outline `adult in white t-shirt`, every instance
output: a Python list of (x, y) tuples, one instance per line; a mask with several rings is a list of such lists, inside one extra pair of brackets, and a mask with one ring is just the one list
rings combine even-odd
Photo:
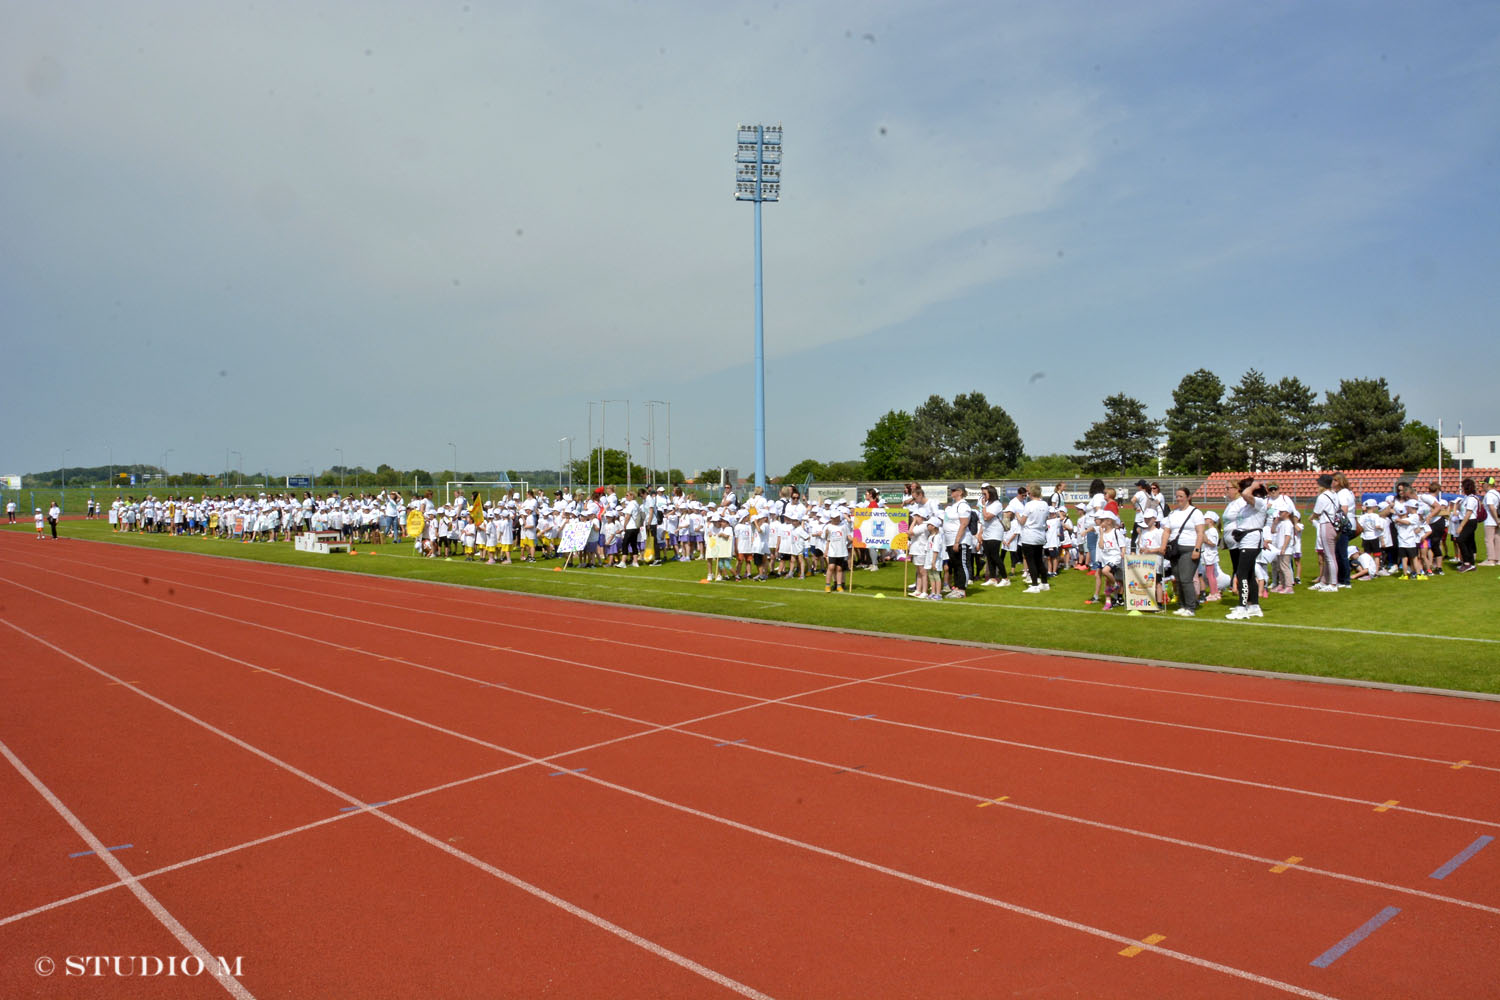
[(1265, 487), (1257, 483), (1256, 476), (1242, 478), (1237, 484), (1238, 494), (1224, 512), (1223, 529), (1236, 542), (1236, 581), (1238, 585), (1239, 603), (1226, 618), (1237, 620), (1263, 616), (1259, 603), (1259, 585), (1256, 575), (1256, 562), (1262, 549), (1270, 507)]
[(981, 489), (981, 540), (985, 561), (985, 586), (998, 586), (1005, 573), (1003, 564), (1004, 506), (1000, 500), (998, 490), (989, 483)]
[(1500, 490), (1491, 476), (1482, 499), (1482, 504), (1486, 515), (1484, 532), (1486, 553), (1487, 558), (1482, 565), (1495, 566), (1500, 564), (1500, 548), (1496, 548), (1500, 540)]
[(1335, 556), (1334, 546), (1340, 544), (1337, 523), (1342, 512), (1342, 506), (1330, 475), (1322, 473), (1317, 480), (1321, 491), (1315, 500), (1312, 514), (1314, 527), (1317, 533), (1323, 554), (1318, 582), (1312, 585), (1309, 589), (1326, 592), (1338, 590), (1338, 562)]
[(1199, 604), (1196, 583), (1200, 561), (1203, 555), (1207, 523), (1201, 511), (1191, 504), (1191, 493), (1187, 487), (1179, 487), (1175, 492), (1174, 507), (1167, 516), (1165, 524), (1165, 537), (1169, 552), (1176, 543), (1176, 558), (1170, 561), (1169, 570), (1175, 579), (1181, 606), (1174, 614), (1184, 617), (1193, 616)]
[(943, 512), (943, 545), (947, 549), (951, 566), (953, 597), (965, 597), (968, 585), (968, 576), (962, 549), (962, 538), (967, 533), (971, 509), (965, 498), (966, 492), (964, 486), (955, 484), (949, 487), (949, 502)]
[[(1460, 495), (1457, 499), (1451, 521), (1455, 531), (1455, 545), (1458, 557), (1457, 572), (1469, 572), (1476, 568), (1476, 553), (1475, 538), (1479, 505), (1476, 486), (1472, 478), (1467, 477), (1462, 480)], [(1434, 553), (1435, 557), (1440, 559), (1441, 553)], [(1493, 554), (1491, 550), (1487, 550), (1487, 555)]]
[(1046, 529), (1050, 511), (1047, 502), (1040, 497), (1038, 484), (1030, 484), (1027, 489), (1028, 500), (1022, 506), (1020, 543), (1031, 584), (1025, 593), (1036, 593), (1050, 590), (1043, 551), (1046, 539)]

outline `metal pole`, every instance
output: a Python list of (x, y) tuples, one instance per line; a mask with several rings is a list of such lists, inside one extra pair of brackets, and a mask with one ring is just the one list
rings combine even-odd
[(61, 487), (65, 492), (66, 486), (66, 459), (70, 449), (64, 448), (62, 455), (61, 478)]
[(601, 413), (601, 431), (599, 444), (600, 470), (599, 484), (602, 488), (605, 484), (605, 450), (607, 438), (605, 428), (607, 417), (607, 401), (600, 401)]
[(345, 462), (343, 449), (335, 447), (339, 457), (339, 465), (340, 469), (339, 486), (341, 495), (344, 488), (344, 476)]
[(668, 492), (670, 493), (673, 485), (672, 478), (672, 468), (670, 454), (670, 401), (667, 404), (667, 464)]
[[(755, 335), (754, 352), (755, 374), (755, 478), (758, 486), (765, 487), (765, 394), (764, 377), (762, 234), (762, 203), (758, 196), (754, 204), (754, 251)], [(763, 127), (757, 127), (758, 141), (757, 159), (763, 156)], [(761, 183), (757, 180), (757, 197)]]
[(238, 463), (237, 469), (238, 473), (236, 477), (236, 488), (240, 487), (243, 476), (243, 456), (241, 452), (237, 451), (230, 452), (236, 456)]
[(627, 427), (626, 440), (626, 460), (627, 482), (627, 492), (630, 492), (632, 488), (632, 472), (631, 468), (632, 460), (632, 446), (630, 430), (630, 401), (625, 399), (626, 411), (626, 423)]
[(452, 472), (455, 479), (459, 477), (458, 467), (456, 446), (453, 442), (448, 442), (453, 454), (453, 465)]

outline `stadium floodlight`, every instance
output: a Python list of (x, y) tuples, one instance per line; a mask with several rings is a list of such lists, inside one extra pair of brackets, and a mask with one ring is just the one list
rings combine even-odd
[(763, 311), (762, 235), (761, 203), (779, 201), (781, 174), (783, 129), (780, 123), (770, 126), (740, 124), (737, 129), (736, 176), (735, 198), (739, 201), (749, 201), (754, 203), (754, 253), (755, 335), (754, 359), (755, 375), (755, 483), (763, 489), (766, 485)]
[(66, 490), (66, 460), (70, 449), (64, 448), (62, 455), (62, 462), (61, 471), (62, 489)]

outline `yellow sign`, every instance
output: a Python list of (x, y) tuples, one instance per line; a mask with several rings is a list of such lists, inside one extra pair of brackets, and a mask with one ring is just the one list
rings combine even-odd
[(907, 509), (900, 507), (885, 508), (856, 508), (851, 512), (854, 528), (853, 547), (905, 551), (908, 547), (908, 537), (907, 533), (909, 516)]
[(422, 513), (419, 509), (412, 509), (407, 516), (405, 525), (406, 537), (411, 538), (417, 538), (421, 537), (425, 524), (425, 519)]

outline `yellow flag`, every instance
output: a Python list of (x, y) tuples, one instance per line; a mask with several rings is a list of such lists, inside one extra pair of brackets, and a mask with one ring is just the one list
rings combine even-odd
[(484, 517), (480, 491), (474, 490), (470, 506), (470, 518), (473, 524), (477, 527), (483, 527), (484, 523)]

